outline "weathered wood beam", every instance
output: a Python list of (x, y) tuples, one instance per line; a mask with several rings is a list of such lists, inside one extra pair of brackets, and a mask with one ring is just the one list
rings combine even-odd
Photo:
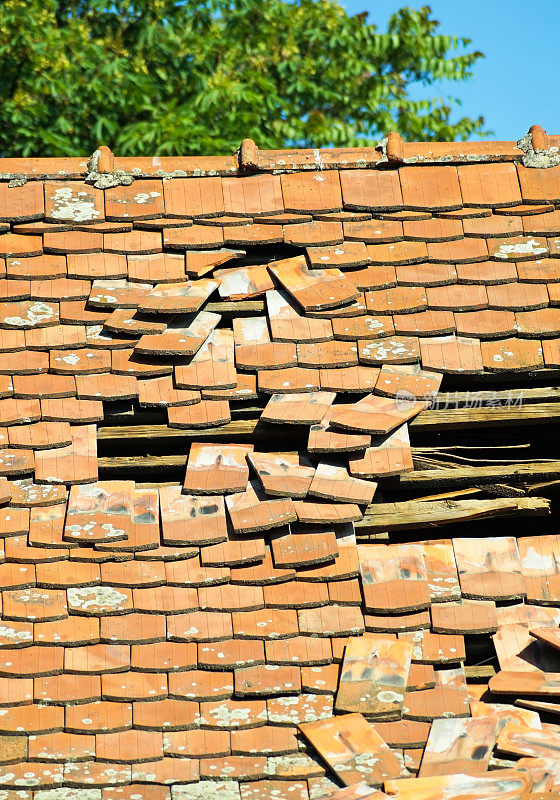
[(402, 502), (374, 504), (368, 507), (362, 520), (355, 524), (362, 534), (367, 530), (373, 532), (391, 530), (395, 531), (416, 528), (426, 528), (496, 516), (531, 515), (550, 515), (550, 502), (547, 498), (537, 498), (523, 498), (480, 500), (448, 500), (419, 502), (415, 500)]
[[(560, 421), (560, 403), (547, 403), (543, 402), (511, 407), (458, 408), (454, 409), (428, 409), (422, 412), (409, 423), (411, 429), (421, 431), (462, 429), (474, 426), (478, 428), (500, 426), (544, 424)], [(213, 439), (223, 438), (227, 441), (231, 436), (252, 437), (261, 434), (267, 437), (283, 434), (280, 426), (268, 425), (259, 421), (258, 417), (259, 409), (251, 408), (246, 411), (251, 417), (235, 419), (226, 425), (213, 428), (195, 429), (188, 430), (170, 427), (164, 424), (153, 424), (100, 426), (98, 430), (98, 440), (130, 438), (159, 439), (172, 437), (177, 438), (199, 439), (203, 437)]]
[[(436, 486), (466, 486), (490, 484), (505, 480), (523, 485), (538, 482), (560, 480), (560, 460), (542, 462), (534, 462), (518, 464), (476, 467), (462, 467), (416, 470), (394, 478), (388, 478), (387, 481), (398, 482), (399, 486), (409, 489)], [(111, 456), (98, 458), (99, 469), (118, 474), (128, 471), (137, 474), (145, 472), (184, 468), (187, 460), (187, 454), (159, 456)]]

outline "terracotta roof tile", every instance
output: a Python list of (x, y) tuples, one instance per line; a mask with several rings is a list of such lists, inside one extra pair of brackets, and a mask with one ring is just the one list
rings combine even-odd
[[(0, 480), (3, 606), (0, 658), (0, 698), (6, 711), (0, 756), (12, 761), (5, 789), (31, 779), (37, 788), (96, 789), (103, 800), (197, 798), (214, 791), (249, 800), (288, 791), (304, 798), (335, 790), (322, 762), (296, 735), (294, 724), (331, 726), (334, 697), (353, 685), (344, 651), (355, 636), (367, 662), (379, 637), (414, 651), (397, 707), (374, 708), (375, 718), (412, 717), (377, 724), (399, 764), (418, 772), (431, 719), (443, 714), (465, 715), (469, 698), (462, 669), (440, 669), (466, 658), (462, 636), (508, 625), (558, 625), (558, 592), (551, 572), (531, 569), (535, 557), (546, 564), (558, 549), (554, 535), (520, 538), (520, 566), (499, 539), (475, 539), (478, 553), (449, 539), (410, 545), (363, 544), (376, 504), (363, 513), (379, 481), (413, 468), (406, 423), (426, 406), (396, 398), (431, 398), (436, 392), (471, 386), (463, 373), (495, 371), (498, 350), (508, 374), (558, 367), (556, 169), (517, 166), (526, 153), (512, 144), (469, 145), (472, 164), (460, 145), (402, 143), (392, 134), (380, 150), (265, 152), (245, 141), (238, 156), (221, 159), (116, 159), (102, 147), (99, 174), (124, 169), (125, 184), (102, 190), (83, 182), (86, 161), (74, 164), (72, 181), (55, 172), (68, 166), (30, 160), (17, 167), (32, 176), (23, 186), (0, 185), (1, 252), (0, 287), (4, 324), (0, 333), (0, 468), (11, 480)], [(169, 426), (186, 429), (179, 437), (154, 440), (176, 470), (197, 426), (201, 444), (192, 444), (185, 481), (138, 489), (133, 482), (97, 481), (96, 430), (87, 420), (102, 422), (102, 400), (110, 427), (133, 421), (139, 404), (158, 427), (165, 407)], [(298, 451), (278, 439), (287, 420), (311, 427)], [(245, 462), (250, 440), (239, 432), (251, 417), (265, 444)], [(499, 640), (499, 656), (515, 659), (529, 633)], [(370, 547), (399, 557), (380, 559), (375, 583), (364, 563)], [(122, 445), (100, 434), (104, 471)], [(557, 143), (537, 130), (530, 134), (537, 150)], [(306, 255), (290, 259), (286, 242), (306, 246)], [(202, 471), (195, 469), (197, 448), (208, 454)], [(393, 478), (384, 501), (399, 499)], [(136, 424), (130, 429), (136, 449), (143, 434)], [(229, 463), (235, 447), (242, 455), (238, 470)], [(530, 605), (510, 605), (526, 593)], [(190, 177), (161, 177), (169, 169)], [(299, 267), (277, 278), (285, 264)], [(329, 400), (317, 411), (316, 394)], [(385, 152), (390, 164), (376, 167)], [(349, 404), (349, 392), (364, 398)]]
[(300, 212), (335, 211), (342, 209), (342, 196), (338, 172), (329, 171), (316, 173), (297, 173), (281, 175), (282, 194), (286, 211)]

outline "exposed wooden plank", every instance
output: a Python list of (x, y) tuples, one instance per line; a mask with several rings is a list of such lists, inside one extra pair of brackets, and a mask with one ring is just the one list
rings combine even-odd
[(550, 513), (550, 500), (540, 498), (523, 498), (480, 500), (446, 500), (420, 503), (416, 500), (392, 503), (383, 503), (369, 506), (362, 520), (356, 523), (356, 527), (374, 532), (389, 530), (401, 530), (430, 527), (496, 516), (529, 515), (545, 515)]
[(434, 429), (443, 430), (467, 428), (473, 426), (479, 428), (483, 427), (506, 426), (524, 424), (545, 424), (560, 420), (560, 403), (552, 402), (547, 402), (518, 405), (494, 407), (440, 409), (429, 409), (421, 413), (409, 423), (411, 429), (419, 430)]
[(459, 467), (418, 470), (399, 476), (398, 480), (400, 485), (408, 488), (428, 486), (463, 486), (482, 485), (506, 480), (511, 482), (524, 484), (547, 480), (560, 479), (560, 461), (556, 460), (505, 465), (497, 465), (477, 467)]
[(478, 680), (489, 679), (496, 674), (495, 668), (490, 664), (485, 664), (481, 665), (475, 665), (465, 666), (465, 673), (467, 680)]
[[(409, 423), (412, 430), (439, 430), (461, 429), (476, 426), (477, 428), (529, 424), (549, 424), (560, 420), (560, 403), (536, 403), (508, 408), (501, 407), (445, 409), (441, 410), (431, 409), (425, 410)], [(98, 440), (105, 440), (127, 438), (159, 439), (171, 437), (199, 438), (203, 437), (218, 439), (222, 437), (226, 440), (231, 436), (244, 436), (251, 437), (260, 433), (267, 436), (275, 435), (277, 426), (260, 423), (256, 416), (259, 409), (252, 407), (246, 411), (252, 418), (237, 419), (226, 425), (214, 428), (193, 430), (171, 428), (163, 424), (132, 425), (120, 426), (101, 426), (98, 431)]]
[[(556, 480), (560, 480), (560, 461), (553, 461), (494, 466), (445, 468), (413, 471), (395, 479), (403, 488), (416, 488), (434, 486), (463, 486), (482, 485), (500, 480), (522, 484)], [(137, 474), (142, 472), (163, 471), (173, 468), (177, 469), (185, 466), (187, 458), (186, 454), (160, 456), (124, 456), (102, 457), (98, 459), (99, 469), (121, 474), (127, 471)], [(200, 433), (193, 431), (191, 437), (200, 440)], [(387, 481), (393, 481), (388, 477)]]

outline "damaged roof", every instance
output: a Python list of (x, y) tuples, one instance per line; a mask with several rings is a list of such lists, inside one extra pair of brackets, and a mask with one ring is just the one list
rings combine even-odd
[[(407, 143), (390, 133), (377, 149), (262, 151), (248, 139), (232, 157), (118, 158), (103, 146), (89, 159), (0, 159), (0, 525), (2, 529), (0, 657), (0, 788), (14, 791), (7, 800), (110, 800), (203, 800), (216, 793), (224, 800), (384, 797), (489, 797), (507, 782), (511, 799), (560, 787), (560, 728), (538, 713), (558, 695), (560, 602), (560, 537), (528, 528), (525, 535), (442, 538), (382, 535), (384, 530), (411, 527), (382, 501), (386, 483), (415, 475), (413, 432), (451, 381), (467, 390), (485, 380), (557, 376), (560, 365), (560, 139), (535, 126), (519, 142)], [(148, 419), (159, 427), (145, 434), (182, 448), (182, 480), (137, 480), (146, 452), (131, 450), (127, 468), (113, 474), (98, 452), (108, 423), (126, 405), (131, 432)], [(472, 682), (470, 647), (492, 636), (499, 669), (488, 684)], [(542, 503), (508, 499), (488, 501), (492, 513), (543, 513)], [(123, 454), (133, 442), (123, 425), (118, 433)]]

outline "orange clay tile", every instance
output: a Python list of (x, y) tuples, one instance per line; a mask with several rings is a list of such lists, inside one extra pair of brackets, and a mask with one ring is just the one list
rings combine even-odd
[[(283, 211), (283, 205), (280, 176), (275, 175), (262, 174), (246, 177), (222, 178), (222, 187), (225, 213), (246, 216), (276, 214)], [(187, 184), (190, 193), (190, 180)]]
[(396, 333), (400, 335), (419, 336), (432, 336), (448, 334), (455, 332), (455, 323), (453, 315), (450, 310), (429, 310), (411, 314), (396, 314), (392, 317)]
[(315, 246), (307, 248), (307, 255), (310, 265), (314, 269), (318, 269), (326, 267), (337, 267), (341, 269), (346, 268), (363, 266), (369, 264), (370, 260), (365, 245), (362, 241), (348, 241), (339, 244), (324, 246)]
[(320, 367), (342, 367), (357, 366), (358, 360), (356, 343), (343, 341), (331, 341), (320, 343), (298, 343), (297, 350), (298, 365), (301, 367), (315, 368)]
[[(221, 567), (225, 565), (238, 566), (262, 562), (266, 554), (266, 549), (264, 539), (256, 536), (245, 538), (232, 532), (228, 531), (228, 538), (226, 542), (206, 547), (201, 552), (201, 563), (206, 567)], [(205, 585), (210, 579), (206, 571), (204, 577)]]
[(390, 288), (396, 286), (396, 267), (392, 265), (374, 265), (362, 269), (354, 270), (346, 273), (348, 278), (353, 281), (359, 290)]
[(320, 374), (319, 370), (305, 368), (293, 367), (291, 368), (259, 371), (258, 376), (258, 388), (260, 393), (267, 394), (280, 394), (314, 392), (319, 391), (320, 387)]
[(138, 382), (134, 376), (116, 375), (108, 373), (104, 373), (96, 376), (80, 375), (76, 376), (76, 393), (78, 398), (93, 400), (99, 399), (106, 400), (116, 400), (133, 399), (138, 396)]
[(255, 470), (267, 495), (278, 496), (303, 497), (306, 495), (314, 475), (314, 469), (308, 459), (303, 455), (288, 453), (248, 453), (248, 459)]
[(94, 425), (79, 425), (71, 428), (72, 444), (67, 447), (37, 452), (35, 459), (35, 477), (38, 482), (59, 483), (85, 483), (97, 479), (96, 429)]
[(168, 216), (189, 217), (195, 217), (199, 216), (212, 217), (224, 213), (224, 205), (221, 179), (217, 177), (206, 177), (202, 178), (176, 179), (164, 182), (165, 211)]
[(397, 719), (401, 714), (411, 657), (412, 647), (409, 643), (399, 641), (392, 637), (376, 636), (370, 634), (361, 638), (350, 638), (346, 648), (336, 700), (336, 710), (353, 712), (359, 709), (369, 717), (379, 719)]
[(0, 425), (4, 426), (8, 426), (16, 424), (28, 424), (39, 421), (41, 416), (39, 399), (31, 399), (7, 398), (0, 401)]
[(406, 285), (415, 286), (419, 284), (426, 286), (436, 286), (456, 283), (457, 278), (457, 274), (455, 266), (450, 264), (437, 264), (421, 263), (419, 264), (400, 266), (396, 266), (396, 272), (397, 282), (401, 285)]
[(43, 186), (41, 182), (30, 181), (21, 186), (12, 186), (8, 183), (3, 182), (0, 189), (0, 221), (8, 221), (12, 222), (33, 220), (42, 218), (44, 214)]
[(547, 240), (543, 238), (531, 236), (517, 236), (498, 239), (494, 239), (488, 240), (488, 251), (491, 258), (502, 261), (519, 261), (530, 260), (548, 255), (549, 249)]
[(321, 422), (316, 425), (311, 426), (309, 435), (308, 446), (309, 452), (350, 452), (363, 450), (370, 444), (370, 436), (367, 434), (353, 434), (332, 428), (330, 423), (334, 413), (350, 407), (349, 404), (340, 404), (336, 406), (332, 406), (322, 419)]
[[(321, 721), (304, 723), (299, 726), (304, 735), (345, 785), (350, 786), (365, 777), (365, 781), (368, 786), (381, 786), (386, 779), (399, 777), (404, 774), (401, 764), (375, 729), (362, 714), (354, 713), (326, 721)], [(368, 768), (364, 777), (364, 765)]]
[(365, 366), (353, 366), (342, 368), (325, 368), (320, 369), (320, 379), (321, 389), (325, 391), (343, 392), (350, 393), (360, 393), (373, 391), (380, 370), (376, 368)]
[(383, 315), (397, 313), (411, 313), (424, 310), (427, 306), (426, 292), (423, 287), (416, 286), (412, 287), (398, 287), (381, 290), (369, 291), (365, 293), (366, 305), (368, 312), (375, 315), (379, 314)]
[(509, 163), (465, 165), (458, 167), (458, 172), (462, 196), (464, 205), (469, 206), (495, 207), (521, 205), (522, 199), (515, 165)]
[(365, 607), (370, 611), (380, 612), (389, 608), (393, 613), (420, 610), (429, 606), (429, 596), (426, 569), (422, 550), (419, 545), (367, 545), (360, 548), (359, 552), (361, 573)]
[(496, 607), (494, 601), (472, 600), (466, 599), (456, 602), (439, 603), (431, 607), (432, 623), (432, 631), (439, 633), (464, 633), (468, 634), (493, 632), (498, 628), (496, 613)]
[(190, 449), (185, 479), (183, 487), (185, 494), (207, 494), (211, 495), (245, 491), (249, 475), (249, 470), (246, 458), (253, 450), (253, 446), (236, 444), (224, 445), (201, 444), (192, 442)]
[(418, 365), (384, 365), (381, 370), (375, 386), (375, 393), (389, 397), (401, 397), (408, 394), (418, 399), (429, 399), (436, 395), (441, 384), (442, 375), (434, 372), (422, 371)]
[[(556, 290), (554, 284), (560, 281), (560, 263), (557, 259), (551, 258), (540, 259), (520, 262), (516, 265), (517, 273), (520, 281), (534, 283), (539, 283), (548, 282), (550, 291)], [(551, 292), (551, 303), (556, 305), (557, 299), (553, 297)]]
[(313, 212), (320, 211), (324, 212), (342, 210), (342, 197), (338, 172), (328, 171), (326, 172), (316, 172), (285, 174), (281, 175), (281, 185), (285, 211), (304, 212)]
[(271, 535), (271, 546), (274, 562), (277, 567), (291, 568), (311, 566), (333, 561), (338, 556), (338, 548), (335, 534), (333, 530), (329, 530), (320, 532), (315, 528), (299, 525), (293, 525), (289, 527), (279, 529)]
[(82, 348), (77, 350), (58, 350), (54, 349), (50, 351), (50, 371), (57, 374), (88, 374), (108, 372), (111, 368), (111, 357), (109, 351)]
[[(162, 249), (162, 234), (158, 231), (148, 231), (134, 230), (129, 232), (115, 233), (107, 233), (103, 234), (103, 249), (106, 253), (125, 254), (142, 254), (159, 253)], [(180, 229), (179, 233), (182, 233), (184, 229)]]
[(164, 331), (157, 333), (145, 333), (135, 346), (135, 353), (146, 355), (180, 355), (185, 356), (194, 355), (200, 348), (220, 320), (220, 315), (202, 311), (188, 325), (171, 323)]
[[(517, 270), (515, 264), (501, 263), (490, 261), (477, 262), (479, 263), (463, 264), (457, 264), (457, 274), (458, 282), (464, 284), (495, 284), (515, 282), (517, 279)], [(522, 265), (526, 267), (526, 262)]]
[(363, 293), (359, 292), (356, 300), (344, 304), (335, 308), (317, 310), (313, 309), (306, 312), (308, 317), (314, 319), (321, 319), (352, 318), (366, 314), (365, 299)]
[(382, 211), (399, 210), (402, 206), (402, 198), (398, 173), (394, 171), (377, 171), (356, 169), (358, 170), (340, 171), (340, 178), (344, 206), (353, 209), (368, 209)]
[(41, 400), (41, 405), (42, 419), (46, 421), (68, 421), (72, 423), (82, 422), (80, 423), (96, 422), (102, 420), (103, 416), (103, 409), (101, 401), (80, 400), (75, 398), (58, 398)]
[(556, 536), (545, 535), (532, 538), (524, 537), (518, 539), (518, 544), (522, 570), (524, 576), (528, 602), (539, 603), (546, 605), (555, 603), (560, 594), (560, 589), (555, 566), (556, 554), (559, 548), (559, 542)]
[(350, 319), (340, 318), (333, 318), (332, 325), (335, 339), (353, 341), (357, 339), (374, 339), (394, 334), (393, 319), (388, 316), (357, 316)]
[(305, 310), (332, 308), (351, 301), (358, 297), (358, 292), (338, 269), (308, 270), (304, 256), (271, 263), (267, 266), (271, 273)]
[(303, 524), (336, 524), (352, 522), (361, 519), (362, 515), (362, 511), (358, 505), (354, 503), (343, 503), (313, 502), (308, 498), (304, 501), (296, 501), (294, 505), (299, 522)]
[(363, 480), (353, 477), (349, 474), (346, 468), (332, 463), (320, 462), (317, 467), (313, 480), (309, 489), (309, 494), (313, 496), (351, 504), (370, 504), (378, 484), (371, 481)]
[(234, 388), (202, 390), (202, 400), (233, 400), (246, 401), (258, 398), (257, 387), (257, 376), (249, 373), (242, 373), (236, 372), (236, 385)]
[(224, 425), (230, 422), (231, 418), (228, 401), (224, 400), (202, 400), (201, 402), (188, 406), (174, 406), (168, 408), (168, 419), (170, 427), (193, 429)]
[[(37, 375), (46, 373), (48, 368), (48, 353), (39, 352), (25, 351), (17, 351), (10, 353), (3, 353), (0, 365), (1, 374), (14, 376), (19, 375)], [(41, 329), (41, 332), (45, 330), (54, 330), (52, 329)], [(26, 334), (31, 333), (27, 330)]]
[(310, 425), (319, 423), (335, 399), (335, 392), (307, 392), (302, 395), (294, 394), (273, 394), (260, 417), (266, 422)]
[(186, 278), (185, 261), (184, 255), (172, 253), (157, 253), (159, 254), (131, 255), (127, 257), (128, 275), (129, 280), (152, 284), (163, 283), (184, 282)]
[[(0, 237), (0, 256), (9, 258), (12, 257), (16, 258), (21, 257), (40, 256), (42, 252), (41, 241), (41, 237), (23, 235), (14, 233), (6, 233)], [(46, 236), (52, 236), (55, 234), (46, 234)]]
[(459, 581), (453, 548), (451, 542), (445, 543), (422, 544), (431, 602), (436, 603), (459, 599), (461, 595)]
[[(304, 223), (286, 226), (284, 230), (283, 241), (287, 244), (299, 247), (339, 245), (343, 243), (344, 239), (341, 222), (315, 221), (308, 223)], [(270, 225), (263, 225), (262, 228), (265, 233), (274, 227)], [(282, 232), (280, 228), (280, 234), (277, 240), (282, 240)], [(268, 243), (271, 237), (270, 234), (266, 238)]]
[(405, 424), (396, 429), (392, 433), (379, 437), (373, 437), (371, 444), (362, 456), (349, 458), (349, 471), (352, 476), (362, 478), (375, 479), (382, 476), (397, 475), (413, 470), (413, 466), (407, 425)]
[(35, 450), (66, 446), (71, 444), (71, 440), (70, 425), (65, 422), (38, 422), (30, 425), (19, 425), (11, 427), (8, 433), (10, 446), (17, 448), (31, 448)]
[(185, 262), (185, 268), (188, 275), (192, 277), (201, 277), (211, 272), (213, 268), (245, 255), (245, 251), (243, 250), (228, 248), (223, 248), (216, 250), (187, 250), (184, 256)]
[(115, 350), (111, 352), (112, 370), (113, 373), (121, 375), (130, 375), (142, 378), (166, 375), (173, 373), (173, 366), (170, 364), (162, 364), (160, 360), (137, 354), (131, 349), (124, 350)]
[(157, 314), (155, 313), (172, 314), (179, 313), (184, 314), (196, 312), (218, 286), (217, 282), (207, 279), (182, 283), (158, 284), (142, 299), (139, 305), (139, 310), (144, 313)]
[(436, 263), (455, 263), (455, 264), (486, 261), (489, 256), (489, 250), (485, 239), (477, 238), (464, 238), (464, 239), (448, 242), (428, 243), (427, 248), (429, 260)]
[(237, 382), (234, 364), (234, 337), (231, 331), (223, 329), (215, 329), (196, 353), (189, 364), (175, 366), (175, 381), (177, 388), (202, 389), (235, 388)]
[(518, 236), (522, 234), (524, 229), (523, 221), (521, 217), (510, 215), (506, 216), (500, 215), (494, 215), (484, 218), (476, 218), (464, 220), (463, 225), (465, 236), (469, 236), (489, 238), (512, 236)]
[[(203, 250), (223, 247), (224, 239), (223, 228), (218, 226), (202, 225), (196, 224), (186, 228), (164, 228), (162, 232), (163, 236), (163, 247), (179, 250)], [(148, 252), (157, 252), (157, 250), (149, 250)]]
[(163, 213), (163, 186), (161, 180), (144, 180), (136, 181), (130, 185), (120, 186), (109, 189), (105, 192), (105, 210), (107, 218), (111, 220), (134, 219), (148, 219), (156, 217)]
[(344, 233), (345, 239), (370, 244), (376, 244), (397, 242), (403, 239), (403, 226), (401, 222), (386, 220), (374, 219), (376, 220), (356, 221), (349, 221), (344, 223)]
[(451, 210), (459, 208), (463, 205), (456, 167), (450, 166), (431, 166), (427, 168), (414, 166), (407, 166), (400, 169), (399, 174), (402, 190), (404, 208), (430, 211), (435, 210)]
[(463, 226), (460, 220), (450, 218), (446, 219), (442, 218), (434, 218), (426, 220), (418, 220), (404, 221), (403, 226), (404, 240), (420, 240), (428, 242), (438, 242), (449, 241), (463, 238)]
[(47, 181), (45, 185), (45, 212), (46, 220), (53, 222), (88, 223), (103, 221), (104, 217), (104, 193), (90, 185), (81, 182), (55, 181)]
[(527, 626), (522, 624), (512, 624), (499, 627), (497, 632), (492, 638), (501, 670), (519, 672), (545, 672), (549, 673), (558, 672), (560, 665), (560, 660), (554, 650), (544, 647), (531, 636)]
[(114, 280), (96, 279), (93, 283), (88, 299), (88, 303), (95, 307), (106, 308), (137, 308), (144, 298), (152, 289), (151, 284), (133, 283), (123, 279), (119, 280)]
[(78, 300), (87, 298), (90, 291), (90, 282), (64, 277), (51, 280), (43, 279), (31, 280), (31, 289), (30, 294), (32, 299), (51, 301), (63, 297), (67, 300)]
[(127, 260), (125, 254), (99, 253), (90, 254), (86, 253), (69, 253), (67, 257), (67, 263), (68, 277), (83, 280), (91, 280), (96, 278), (115, 279), (123, 279), (127, 277)]
[(560, 212), (558, 210), (547, 213), (531, 216), (523, 217), (523, 232), (526, 234), (554, 236), (560, 235)]
[(488, 304), (488, 299), (486, 287), (481, 285), (470, 285), (456, 284), (452, 286), (428, 287), (426, 293), (429, 307), (435, 309), (455, 311), (462, 311), (477, 310), (486, 308)]
[(487, 309), (477, 311), (458, 313), (454, 313), (458, 337), (471, 337), (475, 339), (492, 339), (506, 337), (514, 334), (516, 330), (516, 318), (512, 311)]
[(449, 635), (437, 634), (424, 630), (404, 632), (398, 634), (398, 638), (413, 644), (412, 661), (423, 664), (444, 664), (448, 662), (456, 662), (465, 660), (465, 646), (464, 637), (457, 635)]
[(419, 339), (416, 337), (409, 337), (394, 335), (374, 341), (368, 340), (358, 340), (358, 353), (360, 363), (373, 364), (382, 364), (386, 363), (395, 364), (408, 364), (418, 362), (420, 358)]
[(433, 722), (425, 749), (419, 773), (420, 778), (468, 772), (468, 774), (486, 772), (498, 731), (498, 721), (492, 717), (471, 719), (437, 719)]
[(525, 585), (522, 575), (516, 541), (511, 537), (494, 537), (490, 539), (457, 538), (453, 540), (454, 553), (458, 569), (463, 597), (501, 600), (522, 598), (525, 594)]
[(283, 292), (272, 290), (266, 293), (267, 306), (271, 338), (276, 341), (326, 341), (333, 338), (331, 321), (327, 319), (309, 319), (301, 315), (293, 301)]
[(65, 256), (44, 254), (43, 255), (27, 258), (8, 258), (6, 262), (6, 270), (8, 279), (12, 278), (17, 279), (28, 279), (34, 282), (45, 278), (60, 279), (66, 277), (67, 272)]
[(401, 402), (397, 399), (369, 395), (356, 403), (343, 409), (338, 413), (333, 414), (331, 420), (333, 427), (349, 431), (356, 431), (373, 434), (385, 434), (414, 417), (424, 409), (427, 404), (407, 398), (405, 402)]
[(251, 482), (244, 493), (226, 496), (226, 505), (229, 517), (234, 529), (238, 533), (246, 533), (255, 532), (277, 527), (296, 520), (296, 515), (292, 500), (288, 498), (275, 500), (267, 499), (257, 482)]
[(490, 371), (505, 371), (510, 370), (526, 372), (543, 367), (543, 350), (539, 341), (513, 338), (481, 342), (481, 349), (484, 368)]
[(332, 662), (331, 640), (327, 638), (320, 639), (309, 636), (295, 636), (295, 637), (279, 640), (272, 639), (265, 641), (266, 663), (281, 665), (297, 664), (304, 665), (326, 665)]
[(546, 170), (537, 170), (519, 165), (517, 169), (523, 200), (524, 202), (529, 203), (559, 202), (560, 198), (560, 166), (555, 166)]
[(262, 295), (273, 288), (273, 281), (266, 267), (261, 265), (246, 267), (228, 268), (214, 271), (214, 278), (219, 281), (218, 291), (221, 299), (233, 301), (253, 298)]
[(483, 364), (479, 340), (452, 336), (436, 337), (420, 340), (421, 358), (423, 368), (430, 370), (435, 370), (445, 373), (477, 373), (483, 371)]
[(404, 240), (386, 244), (370, 244), (366, 246), (369, 257), (373, 265), (389, 265), (410, 264), (427, 261), (428, 253), (426, 243), (422, 242), (413, 242)]
[(21, 329), (25, 329), (57, 325), (59, 321), (59, 309), (58, 304), (41, 301), (22, 301), (14, 302), (0, 303), (0, 322), (3, 328)]

